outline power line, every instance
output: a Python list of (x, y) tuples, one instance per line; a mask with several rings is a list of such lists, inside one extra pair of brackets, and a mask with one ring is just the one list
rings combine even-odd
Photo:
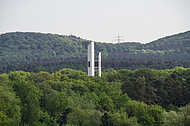
[(118, 33), (118, 36), (114, 37), (114, 40), (112, 41), (117, 41), (119, 43), (122, 41), (124, 41), (123, 36), (120, 36)]

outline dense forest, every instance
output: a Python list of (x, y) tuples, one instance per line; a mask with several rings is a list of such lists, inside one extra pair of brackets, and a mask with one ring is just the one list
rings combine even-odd
[(87, 76), (87, 73), (81, 71), (70, 69), (62, 69), (51, 74), (47, 72), (32, 73), (21, 71), (17, 71), (8, 73), (0, 74), (0, 126), (7, 126), (27, 125), (32, 126), (45, 126), (50, 125), (54, 126), (58, 125), (60, 126), (65, 125), (69, 126), (73, 125), (88, 126), (161, 126), (159, 125), (168, 126), (190, 126), (190, 68), (176, 67), (174, 69), (158, 70), (146, 68), (137, 69), (133, 71), (132, 70), (124, 69), (117, 71), (109, 69), (109, 72), (103, 72), (101, 78), (97, 76), (93, 77)]
[[(0, 73), (9, 73), (9, 71), (16, 71), (21, 70), (31, 72), (35, 72), (46, 71), (52, 73), (59, 70), (63, 68), (70, 68), (79, 70), (86, 71), (87, 46), (91, 41), (80, 38), (73, 35), (68, 36), (52, 34), (48, 34), (25, 32), (16, 32), (12, 33), (0, 34)], [(114, 68), (115, 70), (126, 69), (134, 70), (138, 68), (142, 68), (165, 69), (171, 69), (177, 66), (181, 66), (186, 68), (190, 68), (190, 31), (163, 38), (157, 40), (146, 44), (131, 42), (119, 43), (115, 44), (95, 42), (95, 52), (102, 52), (102, 69), (105, 71), (110, 68)]]

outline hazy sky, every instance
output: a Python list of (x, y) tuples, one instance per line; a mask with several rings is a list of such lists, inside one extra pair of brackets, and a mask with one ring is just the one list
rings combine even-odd
[(57, 34), (66, 35), (72, 34), (89, 40), (105, 42), (113, 42), (114, 37), (119, 34), (127, 41), (142, 42), (144, 43), (152, 41), (162, 37), (190, 30), (190, 0), (0, 0), (0, 33), (13, 32), (17, 31), (30, 32), (55, 33)]

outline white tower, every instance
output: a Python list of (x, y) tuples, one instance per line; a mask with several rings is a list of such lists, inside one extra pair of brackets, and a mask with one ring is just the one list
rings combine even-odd
[(87, 62), (88, 66), (88, 76), (94, 76), (94, 42), (91, 42), (88, 46), (88, 64)]
[(99, 52), (98, 59), (98, 74), (100, 78), (101, 76), (101, 52)]
[(88, 46), (88, 64), (87, 62), (88, 68), (88, 76), (94, 76), (96, 71), (97, 73), (98, 71), (98, 76), (102, 77), (101, 76), (101, 52), (99, 52), (98, 59), (99, 60), (94, 60), (94, 42), (91, 42)]

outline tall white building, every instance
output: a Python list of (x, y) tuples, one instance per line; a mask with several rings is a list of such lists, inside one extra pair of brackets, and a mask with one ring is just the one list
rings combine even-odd
[(88, 46), (88, 76), (94, 76), (94, 42), (91, 42)]
[(88, 66), (88, 76), (94, 76), (96, 71), (97, 73), (98, 71), (98, 76), (102, 77), (101, 76), (101, 51), (100, 53), (99, 51), (98, 60), (94, 60), (94, 42), (91, 42), (88, 46), (88, 64), (87, 62)]

